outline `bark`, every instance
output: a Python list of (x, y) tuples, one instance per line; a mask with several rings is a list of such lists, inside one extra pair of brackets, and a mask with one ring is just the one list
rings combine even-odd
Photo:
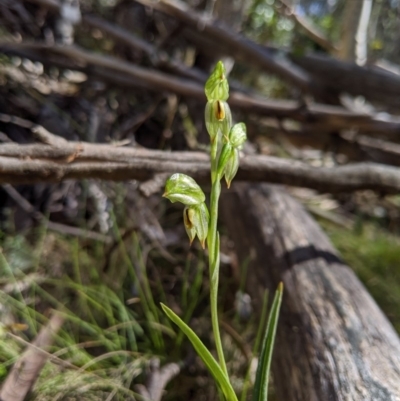
[(222, 214), (242, 260), (248, 257), (251, 249), (255, 250), (256, 256), (248, 270), (248, 289), (254, 299), (258, 299), (259, 293), (266, 287), (273, 291), (280, 281), (284, 281), (285, 288), (274, 355), (273, 367), (274, 381), (279, 399), (287, 401), (337, 401), (341, 400), (364, 401), (394, 401), (400, 399), (400, 341), (392, 326), (350, 268), (344, 264), (324, 233), (298, 202), (277, 187), (256, 185), (250, 186), (240, 185), (234, 193), (223, 196)]
[(356, 62), (357, 64), (362, 66), (367, 63), (368, 51), (368, 27), (370, 19), (372, 7), (372, 0), (363, 0), (360, 18), (358, 25), (356, 36), (356, 50), (355, 48)]
[[(4, 43), (0, 44), (0, 51), (9, 54), (13, 54), (33, 60), (42, 62), (47, 66), (57, 66), (61, 68), (68, 68), (86, 72), (93, 76), (99, 76), (126, 89), (130, 87), (144, 87), (155, 92), (168, 91), (181, 95), (198, 99), (205, 103), (204, 87), (196, 82), (188, 79), (181, 79), (171, 75), (140, 67), (112, 56), (104, 56), (91, 52), (86, 51), (75, 46), (48, 46), (43, 44), (27, 43)], [(393, 116), (368, 114), (364, 112), (353, 112), (340, 107), (321, 104), (306, 104), (302, 102), (289, 100), (273, 100), (252, 96), (237, 92), (232, 92), (229, 99), (230, 106), (249, 112), (282, 119), (291, 118), (301, 122), (307, 122), (322, 129), (347, 129), (351, 128), (374, 134), (383, 132), (387, 136), (398, 138), (400, 131), (400, 117)]]
[(340, 59), (344, 60), (353, 61), (355, 58), (356, 50), (355, 52), (356, 44), (356, 36), (359, 25), (364, 0), (353, 0), (351, 1), (347, 1), (345, 7), (343, 14), (343, 20), (341, 32), (341, 38), (339, 48), (337, 55)]
[[(164, 0), (158, 3), (147, 0), (141, 0), (143, 4), (159, 9), (183, 23), (190, 29), (189, 39), (195, 42), (212, 56), (228, 55), (240, 59), (248, 65), (255, 65), (275, 74), (297, 86), (316, 94), (326, 93), (333, 94), (338, 94), (343, 92), (366, 97), (369, 101), (379, 101), (390, 107), (398, 107), (400, 103), (398, 94), (400, 89), (400, 76), (373, 66), (361, 67), (354, 63), (338, 60), (322, 54), (310, 54), (300, 57), (293, 56), (284, 51), (259, 45), (234, 32), (226, 25), (221, 27), (218, 20), (206, 20), (198, 13), (193, 10), (179, 9), (178, 3)], [(164, 68), (177, 74), (197, 80), (201, 80), (201, 72), (194, 69), (190, 69), (177, 62), (165, 59), (165, 55), (159, 53), (155, 46), (136, 37), (131, 33), (100, 18), (84, 15), (84, 23), (95, 26), (115, 39), (136, 49), (140, 49), (157, 61), (154, 65)], [(32, 2), (55, 11), (59, 10), (59, 3), (55, 0), (29, 0)], [(129, 76), (120, 84), (132, 86), (132, 78), (138, 86), (142, 80)], [(361, 0), (349, 1), (347, 7), (358, 6), (361, 12)], [(111, 75), (111, 81), (116, 82), (123, 73), (118, 71), (117, 77), (108, 71), (104, 75)], [(20, 56), (37, 58), (37, 54), (30, 52)], [(359, 17), (353, 26), (354, 36), (358, 25)], [(357, 14), (345, 13), (352, 18)], [(383, 128), (373, 127), (372, 130), (383, 130)], [(91, 74), (100, 73), (91, 69)], [(66, 69), (72, 67), (64, 65)], [(281, 110), (277, 110), (278, 117)], [(396, 130), (400, 132), (397, 125)], [(384, 116), (383, 120), (388, 118)]]
[(400, 102), (398, 94), (400, 89), (400, 76), (391, 72), (375, 66), (369, 65), (362, 67), (354, 63), (338, 60), (328, 56), (320, 54), (313, 54), (311, 53), (301, 57), (291, 56), (292, 61), (301, 67), (305, 69), (317, 79), (324, 80), (327, 89), (336, 93), (341, 92), (348, 93), (355, 96), (365, 96), (368, 100), (378, 102), (385, 105), (390, 108), (395, 108), (399, 106)]
[(309, 129), (304, 131), (286, 130), (279, 127), (276, 131), (276, 137), (281, 136), (287, 139), (293, 145), (297, 148), (304, 148), (311, 147), (325, 152), (329, 151), (337, 155), (345, 155), (349, 161), (369, 161), (396, 166), (400, 166), (400, 145), (395, 143), (369, 137), (369, 136), (346, 134), (338, 134), (334, 132), (328, 133), (324, 133), (318, 130)]
[(141, 4), (153, 8), (171, 16), (190, 26), (195, 27), (210, 38), (221, 43), (231, 49), (236, 49), (236, 53), (241, 59), (245, 59), (250, 63), (254, 62), (269, 71), (292, 83), (305, 91), (312, 92), (318, 89), (316, 83), (312, 81), (308, 73), (299, 68), (283, 57), (276, 58), (262, 52), (257, 45), (252, 46), (245, 38), (229, 29), (225, 25), (215, 23), (199, 15), (189, 8), (186, 3), (176, 1), (164, 0), (156, 2), (149, 0), (135, 0)]
[(338, 48), (331, 42), (320, 28), (310, 19), (303, 15), (297, 14), (295, 11), (295, 7), (286, 0), (279, 0), (279, 2), (283, 7), (282, 11), (280, 8), (276, 8), (277, 11), (281, 13), (285, 16), (291, 18), (302, 31), (314, 42), (320, 46), (324, 49), (329, 53), (333, 53), (338, 51)]
[[(0, 183), (9, 183), (13, 184), (43, 182), (55, 182), (68, 179), (79, 179), (94, 178), (117, 181), (130, 180), (149, 181), (159, 174), (180, 172), (190, 175), (200, 183), (209, 183), (209, 158), (207, 154), (198, 152), (169, 152), (132, 148), (123, 148), (105, 144), (95, 144), (64, 141), (62, 145), (47, 145), (37, 144), (29, 145), (5, 144), (0, 146)], [(372, 163), (357, 163), (334, 167), (314, 167), (302, 162), (263, 155), (245, 155), (241, 160), (237, 180), (275, 183), (310, 188), (325, 192), (343, 192), (370, 189), (386, 193), (400, 193), (400, 168)]]

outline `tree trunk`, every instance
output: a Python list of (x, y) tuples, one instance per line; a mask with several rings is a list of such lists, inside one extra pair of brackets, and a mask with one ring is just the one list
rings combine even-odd
[(343, 19), (341, 29), (341, 35), (339, 49), (337, 55), (340, 59), (350, 61), (354, 61), (355, 57), (356, 40), (356, 36), (363, 5), (364, 0), (354, 0), (346, 2), (343, 14)]
[(252, 247), (256, 255), (248, 271), (248, 287), (253, 299), (259, 299), (259, 293), (266, 287), (273, 291), (280, 281), (284, 281), (285, 289), (274, 355), (273, 367), (274, 381), (279, 399), (286, 401), (337, 401), (341, 400), (362, 401), (379, 401), (400, 400), (400, 341), (392, 326), (351, 269), (343, 263), (327, 237), (300, 204), (279, 188), (266, 185), (241, 185), (236, 188), (236, 192), (227, 194), (223, 198), (222, 213), (242, 260), (249, 256)]

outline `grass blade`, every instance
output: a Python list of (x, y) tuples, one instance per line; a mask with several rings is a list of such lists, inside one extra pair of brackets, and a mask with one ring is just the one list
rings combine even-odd
[(227, 401), (237, 401), (237, 398), (228, 378), (224, 373), (219, 364), (194, 332), (186, 323), (169, 308), (163, 304), (161, 304), (162, 308), (168, 317), (170, 319), (177, 325), (188, 338), (198, 354), (201, 358), (220, 387)]
[(283, 284), (281, 281), (275, 294), (273, 302), (269, 316), (259, 361), (257, 369), (256, 379), (252, 399), (254, 401), (267, 401), (268, 395), (268, 386), (270, 373), (270, 369), (276, 333), (283, 291)]

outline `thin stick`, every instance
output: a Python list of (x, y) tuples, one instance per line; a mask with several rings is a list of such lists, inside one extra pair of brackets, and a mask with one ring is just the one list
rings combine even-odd
[(59, 330), (64, 322), (64, 318), (58, 313), (54, 313), (50, 319), (47, 325), (43, 327), (33, 342), (32, 346), (28, 346), (17, 362), (14, 365), (7, 377), (0, 392), (0, 399), (3, 401), (24, 401), (26, 396), (34, 385), (48, 357), (42, 350), (47, 348), (52, 344), (54, 336)]

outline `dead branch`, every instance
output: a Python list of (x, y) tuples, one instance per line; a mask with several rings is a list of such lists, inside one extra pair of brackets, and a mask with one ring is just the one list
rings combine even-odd
[(289, 140), (291, 144), (298, 148), (305, 148), (310, 147), (324, 151), (328, 151), (332, 152), (336, 155), (341, 154), (346, 156), (349, 161), (369, 161), (396, 166), (400, 166), (400, 144), (374, 138), (364, 135), (357, 135), (353, 133), (322, 132), (314, 129), (314, 127), (306, 125), (302, 131), (287, 129), (281, 126), (278, 127), (270, 125), (270, 131), (273, 131)]
[(33, 135), (33, 138), (45, 144), (54, 146), (59, 145), (61, 146), (66, 143), (66, 140), (63, 138), (52, 134), (43, 127), (28, 120), (23, 119), (19, 117), (0, 113), (0, 121), (6, 123), (11, 123), (27, 129), (31, 131)]
[(350, 94), (354, 96), (363, 96), (372, 101), (376, 101), (384, 104), (385, 106), (397, 109), (400, 104), (400, 100), (398, 95), (400, 90), (400, 76), (394, 73), (372, 65), (360, 66), (354, 63), (340, 60), (321, 54), (314, 54), (310, 53), (303, 56), (297, 56), (289, 55), (290, 59), (297, 65), (305, 69), (317, 79), (323, 80), (328, 90), (334, 93), (342, 92)]
[(165, 388), (172, 379), (179, 374), (181, 368), (178, 364), (174, 363), (170, 363), (160, 368), (160, 362), (158, 358), (151, 359), (150, 369), (150, 373), (148, 377), (146, 386), (140, 385), (136, 386), (138, 393), (144, 397), (149, 401), (161, 401)]
[[(4, 144), (0, 146), (0, 183), (12, 183), (54, 182), (69, 179), (78, 179), (95, 178), (107, 180), (130, 180), (149, 181), (157, 174), (179, 172), (189, 174), (202, 183), (208, 182), (209, 174), (209, 161), (206, 153), (194, 152), (168, 152), (144, 149), (112, 147), (112, 145), (68, 142), (61, 147), (38, 144), (28, 145)], [(242, 181), (267, 182), (311, 188), (324, 192), (338, 192), (370, 189), (390, 193), (400, 192), (400, 168), (372, 163), (357, 163), (334, 167), (314, 167), (302, 162), (261, 155), (249, 155), (242, 158), (237, 178)]]
[[(324, 49), (331, 53), (337, 52), (338, 49), (325, 35), (311, 20), (305, 17), (295, 13), (294, 7), (285, 0), (278, 0), (284, 9), (284, 15), (292, 19), (306, 34), (309, 38), (319, 45)], [(279, 7), (274, 7), (278, 12), (282, 12)]]
[(53, 336), (59, 331), (65, 319), (58, 313), (54, 313), (50, 319), (47, 325), (43, 327), (32, 343), (27, 348), (13, 367), (5, 380), (0, 392), (0, 399), (3, 401), (24, 401), (26, 396), (33, 386), (48, 357), (47, 353), (42, 352), (53, 343)]
[[(169, 91), (185, 96), (205, 100), (203, 87), (194, 81), (183, 79), (153, 70), (142, 68), (111, 56), (101, 55), (83, 50), (75, 46), (49, 46), (38, 43), (18, 43), (2, 42), (0, 46), (0, 52), (18, 55), (50, 65), (90, 72), (95, 75), (106, 71), (107, 79), (125, 88), (129, 86), (143, 86), (154, 91)], [(319, 127), (333, 129), (353, 128), (370, 133), (383, 132), (387, 135), (398, 136), (400, 131), (400, 118), (386, 115), (372, 115), (349, 111), (341, 107), (319, 104), (306, 105), (297, 101), (285, 100), (268, 100), (233, 91), (230, 97), (230, 104), (242, 110), (267, 116), (271, 116), (281, 119), (289, 118), (304, 122), (315, 124)]]
[(83, 15), (83, 22), (91, 27), (99, 29), (110, 36), (114, 39), (131, 47), (131, 48), (139, 50), (149, 56), (154, 66), (171, 72), (179, 76), (186, 77), (202, 83), (206, 82), (207, 76), (203, 71), (195, 68), (191, 68), (176, 60), (170, 59), (169, 55), (163, 52), (159, 52), (157, 48), (150, 43), (142, 39), (135, 36), (130, 32), (103, 19), (89, 15)]
[[(256, 65), (279, 76), (304, 90), (317, 95), (325, 93), (336, 94), (344, 92), (355, 96), (359, 95), (364, 96), (368, 99), (383, 102), (389, 106), (399, 105), (400, 76), (373, 66), (359, 66), (354, 63), (346, 62), (321, 54), (309, 54), (300, 57), (292, 55), (288, 52), (257, 44), (239, 35), (217, 21), (208, 20), (181, 2), (174, 0), (135, 0), (140, 3), (160, 11), (175, 18), (183, 23), (192, 31), (201, 32), (201, 40), (206, 39), (214, 54), (229, 55), (242, 60), (250, 65)], [(311, 34), (311, 30), (307, 31)]]
[[(164, 0), (158, 2), (150, 0), (137, 0), (142, 4), (159, 10), (175, 18), (185, 24), (188, 29), (201, 33), (201, 40), (208, 42), (207, 49), (211, 49), (214, 55), (219, 54), (228, 55), (242, 59), (246, 63), (264, 68), (295, 84), (299, 80), (299, 87), (304, 89), (309, 86), (307, 90), (312, 93), (321, 94), (321, 91), (333, 94), (348, 93), (355, 96), (359, 95), (365, 96), (368, 100), (382, 102), (389, 107), (398, 107), (400, 103), (400, 98), (398, 94), (400, 90), (400, 76), (393, 73), (374, 66), (359, 66), (353, 63), (343, 61), (321, 54), (307, 54), (303, 56), (294, 56), (287, 52), (273, 48), (259, 45), (235, 33), (226, 26), (221, 26), (219, 22), (209, 20), (180, 2)], [(53, 10), (57, 10), (59, 6), (57, 0), (29, 0), (32, 2)], [(372, 131), (379, 128), (375, 126)], [(146, 44), (146, 49), (150, 45)]]
[(179, 1), (162, 0), (158, 1), (148, 0), (135, 0), (139, 3), (165, 13), (192, 27), (196, 27), (200, 31), (211, 38), (225, 45), (230, 49), (234, 48), (238, 56), (250, 63), (254, 63), (271, 72), (292, 83), (303, 90), (314, 93), (318, 86), (305, 71), (291, 63), (288, 59), (272, 57), (266, 53), (261, 51), (257, 46), (251, 46), (249, 42), (241, 36), (231, 31), (221, 24), (204, 17), (196, 13), (184, 3)]

